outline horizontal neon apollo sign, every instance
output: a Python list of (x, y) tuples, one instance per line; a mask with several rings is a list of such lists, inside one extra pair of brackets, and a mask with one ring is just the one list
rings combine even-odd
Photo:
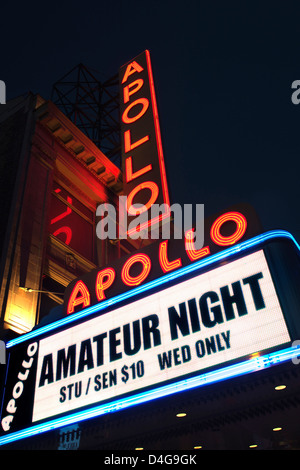
[[(232, 211), (221, 215), (213, 223), (210, 230), (210, 240), (216, 245), (220, 247), (227, 247), (236, 244), (245, 234), (247, 227), (247, 220), (245, 216), (239, 212)], [(151, 270), (152, 262), (150, 256), (146, 253), (136, 253), (129, 257), (124, 263), (122, 267), (120, 276), (124, 286), (133, 287), (139, 286), (146, 281)], [(76, 308), (85, 308), (91, 306), (91, 282), (88, 286), (82, 278), (75, 283), (70, 294), (65, 299), (67, 315), (73, 314)], [(106, 292), (114, 283), (117, 275), (116, 270), (112, 267), (107, 267), (98, 271), (93, 288), (97, 303), (101, 302), (107, 298)], [(207, 245), (200, 249), (195, 249), (194, 234), (193, 228), (185, 232), (184, 248), (190, 262), (194, 262), (210, 255), (211, 251), (209, 245)], [(168, 254), (168, 244), (169, 240), (164, 240), (159, 243), (158, 250), (158, 258), (160, 267), (163, 273), (166, 274), (182, 267), (182, 259), (179, 257), (170, 261)], [(235, 224), (235, 230), (228, 236), (224, 236), (221, 231), (224, 224), (230, 222)], [(132, 274), (132, 268), (138, 266), (139, 270), (138, 274)]]

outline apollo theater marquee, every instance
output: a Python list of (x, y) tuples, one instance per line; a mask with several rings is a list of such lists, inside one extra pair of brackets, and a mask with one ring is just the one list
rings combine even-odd
[[(201, 250), (195, 247), (191, 230), (186, 232), (183, 239), (159, 240), (106, 266), (94, 270), (71, 283), (65, 293), (63, 318), (38, 328), (7, 343), (8, 364), (7, 377), (1, 412), (0, 445), (4, 444), (156, 399), (263, 370), (294, 358), (300, 353), (291, 343), (300, 337), (300, 325), (297, 316), (300, 301), (297, 286), (300, 277), (299, 258), (299, 245), (290, 233), (280, 229), (262, 233), (252, 207), (239, 205), (205, 220), (204, 244)], [(128, 218), (135, 216), (130, 210), (132, 203), (140, 202), (145, 212), (155, 203), (169, 203), (150, 56), (147, 50), (120, 69), (121, 125), (123, 148), (124, 191), (128, 198)], [(148, 226), (170, 216), (167, 210), (158, 221), (149, 219)]]

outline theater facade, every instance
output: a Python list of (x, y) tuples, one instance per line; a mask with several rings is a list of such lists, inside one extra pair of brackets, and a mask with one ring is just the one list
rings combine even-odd
[[(281, 228), (264, 232), (253, 208), (246, 204), (231, 207), (204, 219), (203, 247), (196, 246), (191, 226), (181, 238), (140, 239), (131, 236), (132, 221), (157, 202), (164, 208), (156, 219), (149, 217), (138, 227), (143, 233), (172, 219), (153, 77), (150, 53), (146, 51), (120, 68), (120, 126), (123, 165), (121, 170), (50, 101), (30, 94), (5, 105), (0, 117), (1, 134), (0, 141), (4, 176), (2, 188), (7, 203), (3, 207), (1, 274), (1, 338), (5, 343), (5, 363), (1, 365), (1, 400), (0, 445), (5, 449), (153, 450), (296, 449), (300, 447), (297, 425), (300, 414), (299, 394), (300, 296), (300, 247), (292, 234)], [(127, 195), (126, 218), (128, 231), (119, 226), (117, 239), (100, 239), (96, 234), (97, 206), (107, 203), (119, 210), (119, 195)]]

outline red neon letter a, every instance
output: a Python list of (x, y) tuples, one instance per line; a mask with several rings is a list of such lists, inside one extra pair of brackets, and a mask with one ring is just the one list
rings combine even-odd
[(122, 81), (122, 84), (125, 83), (130, 75), (136, 72), (140, 73), (143, 69), (136, 61), (132, 61), (127, 67)]
[(67, 315), (74, 313), (74, 311), (75, 307), (82, 304), (83, 307), (88, 307), (90, 304), (90, 296), (89, 291), (87, 287), (84, 283), (84, 282), (80, 280), (76, 283), (74, 288), (69, 299), (67, 310)]

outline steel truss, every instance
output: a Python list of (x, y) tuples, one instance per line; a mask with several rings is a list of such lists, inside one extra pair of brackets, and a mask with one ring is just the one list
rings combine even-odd
[(55, 83), (52, 88), (51, 100), (81, 131), (85, 133), (110, 160), (120, 168), (121, 162), (121, 151), (120, 134), (119, 111), (119, 92), (118, 75), (102, 82), (96, 78), (94, 74), (84, 65), (80, 63)]

